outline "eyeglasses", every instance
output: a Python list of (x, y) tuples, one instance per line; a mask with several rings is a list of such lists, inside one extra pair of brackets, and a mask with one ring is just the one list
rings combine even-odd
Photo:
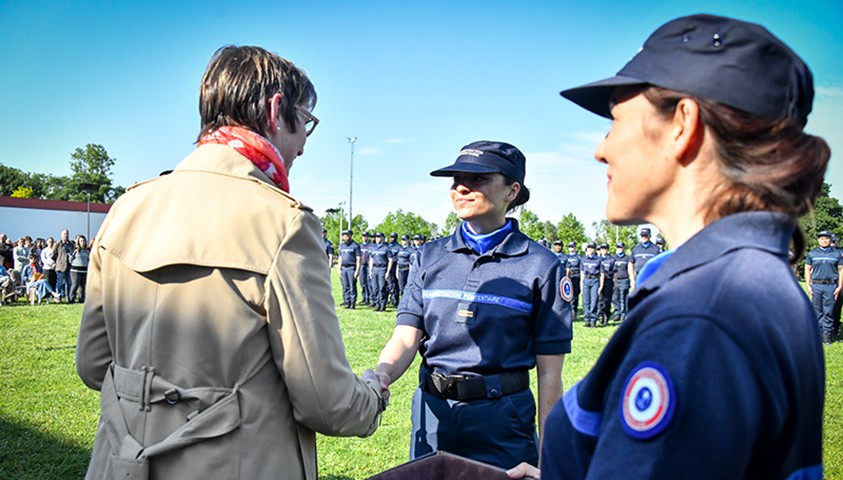
[(318, 124), (320, 120), (307, 110), (301, 107), (297, 107), (295, 108), (305, 116), (304, 126), (306, 134), (306, 136), (310, 136), (310, 135)]

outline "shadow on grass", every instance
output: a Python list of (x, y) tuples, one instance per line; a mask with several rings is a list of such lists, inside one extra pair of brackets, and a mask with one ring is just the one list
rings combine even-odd
[(90, 451), (38, 431), (31, 427), (22, 425), (4, 417), (0, 417), (0, 479), (40, 479), (44, 478), (59, 479), (78, 479), (84, 477), (90, 458)]

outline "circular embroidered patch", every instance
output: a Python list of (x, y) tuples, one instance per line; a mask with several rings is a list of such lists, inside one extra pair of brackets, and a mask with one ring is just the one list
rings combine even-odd
[(633, 437), (639, 439), (648, 439), (663, 431), (669, 424), (673, 416), (677, 402), (673, 382), (665, 369), (656, 362), (643, 362), (636, 367), (627, 379), (623, 392), (620, 408), (621, 422), (626, 432)]
[(561, 280), (559, 289), (561, 298), (566, 302), (571, 302), (573, 299), (573, 286), (570, 279), (566, 276)]

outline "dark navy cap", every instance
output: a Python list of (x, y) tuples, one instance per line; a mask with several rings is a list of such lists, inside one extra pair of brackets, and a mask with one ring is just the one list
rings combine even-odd
[(665, 244), (665, 240), (662, 238), (660, 237), (656, 239), (655, 243), (658, 244)]
[(553, 245), (558, 245), (562, 246), (563, 244), (564, 243), (560, 240), (555, 240), (554, 242), (553, 240)]
[(442, 177), (448, 177), (460, 172), (475, 173), (499, 173), (524, 185), (526, 158), (519, 149), (508, 143), (488, 141), (477, 141), (464, 146), (459, 153), (458, 157), (453, 165), (441, 168), (430, 173), (431, 176)]
[(574, 241), (568, 243), (568, 247), (575, 247), (577, 246), (576, 242), (572, 242)]
[(599, 246), (600, 249), (608, 249), (609, 247), (607, 243), (601, 243)]
[(422, 235), (418, 234), (414, 234), (412, 238), (414, 240), (422, 240)]
[(821, 231), (817, 233), (817, 238), (822, 237), (827, 237), (831, 238), (832, 236), (832, 234), (828, 231)]
[(378, 237), (384, 237), (384, 233), (382, 232), (378, 232), (373, 236)]
[(361, 236), (365, 238), (369, 237), (371, 235), (367, 232), (365, 231), (361, 233)]
[(675, 19), (659, 27), (645, 42), (639, 51), (614, 77), (562, 91), (562, 96), (603, 117), (611, 118), (609, 101), (616, 86), (654, 85), (718, 102), (763, 118), (792, 118), (804, 125), (811, 110), (814, 93), (812, 74), (802, 59), (780, 40), (760, 25), (723, 17), (699, 14)]
[(616, 248), (625, 248), (625, 243), (623, 242), (619, 242), (616, 244)]
[(397, 233), (393, 233), (395, 232), (389, 234), (390, 239), (391, 238), (396, 238), (398, 237)]
[(345, 230), (340, 233), (343, 235), (349, 235), (349, 236), (353, 235), (352, 231), (350, 230)]
[(642, 228), (640, 231), (639, 237), (640, 236), (648, 236), (648, 238), (651, 234), (651, 232), (649, 228)]
[(594, 242), (588, 242), (586, 246), (589, 248), (596, 248), (596, 243)]
[(401, 236), (401, 240), (409, 240), (410, 237), (406, 234), (404, 234)]

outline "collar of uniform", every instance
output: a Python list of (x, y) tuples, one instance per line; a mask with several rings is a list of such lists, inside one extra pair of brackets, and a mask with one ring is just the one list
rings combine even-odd
[[(517, 219), (507, 217), (507, 221), (511, 222), (512, 226), (512, 230), (504, 239), (500, 244), (490, 250), (486, 255), (514, 256), (526, 253), (528, 249), (529, 239), (520, 232)], [(471, 252), (475, 251), (466, 244), (461, 232), (461, 224), (456, 227), (454, 234), (450, 236), (446, 245), (447, 249), (452, 252), (462, 251)]]
[(226, 174), (238, 177), (252, 179), (275, 186), (271, 179), (252, 162), (232, 148), (225, 145), (213, 144), (205, 144), (199, 146), (174, 169), (173, 174), (182, 171), (203, 171)]
[(756, 249), (766, 251), (787, 260), (788, 249), (795, 226), (794, 220), (786, 214), (766, 211), (733, 214), (713, 222), (695, 235), (683, 245), (676, 249), (674, 255), (648, 279), (642, 285), (643, 289), (653, 290), (679, 274), (710, 262), (732, 251), (740, 249)]

